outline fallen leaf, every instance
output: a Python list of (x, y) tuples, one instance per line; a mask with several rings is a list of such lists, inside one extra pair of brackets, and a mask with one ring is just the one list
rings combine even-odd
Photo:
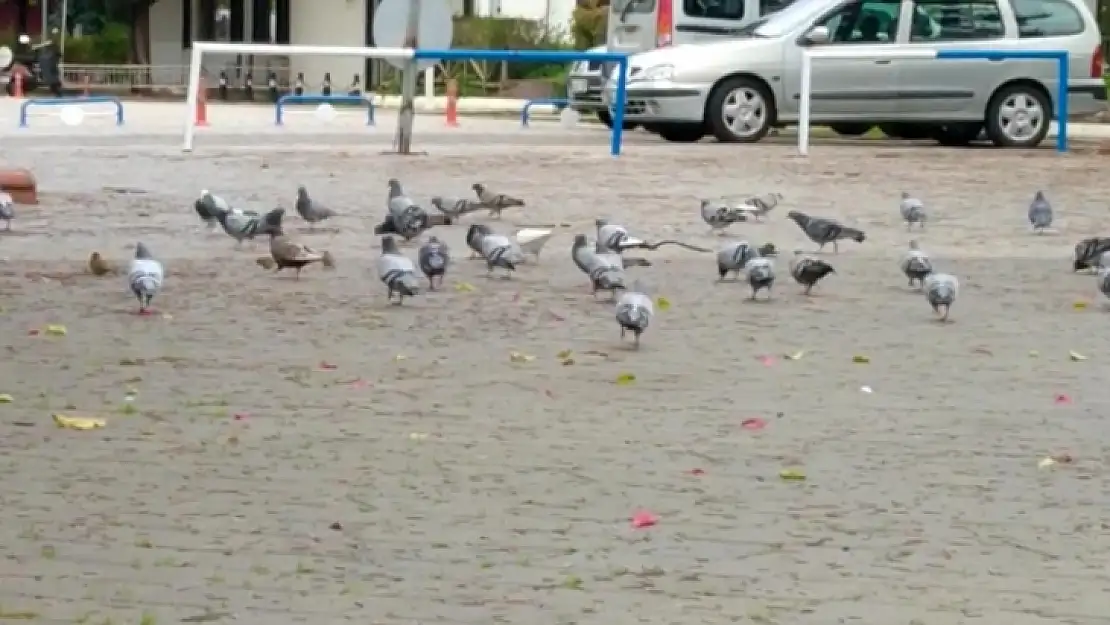
[(514, 351), (510, 353), (510, 361), (514, 363), (526, 363), (531, 362), (535, 360), (535, 356), (534, 356), (520, 352)]
[(1070, 359), (1074, 362), (1078, 362), (1087, 360), (1088, 358), (1078, 352), (1074, 351), (1069, 351), (1068, 355)]
[(689, 475), (690, 474), (694, 476), (700, 476), (705, 475), (706, 472), (703, 469), (699, 468), (694, 468), (689, 471)]
[(63, 325), (56, 324), (46, 325), (45, 332), (46, 334), (52, 336), (65, 336), (67, 333), (67, 328)]
[(464, 282), (456, 283), (454, 287), (457, 292), (472, 292), (476, 290), (472, 284)]
[(338, 365), (324, 361), (321, 361), (318, 366), (320, 370), (336, 370)]
[(800, 350), (789, 354), (785, 354), (784, 356), (787, 360), (796, 361), (802, 359), (807, 352)]
[(864, 355), (856, 355), (852, 357), (852, 362), (859, 364), (867, 364), (871, 362), (869, 357)]
[(52, 417), (56, 425), (61, 428), (79, 430), (89, 430), (106, 427), (106, 422), (102, 419), (83, 417), (69, 416), (59, 413), (54, 413)]
[(1078, 310), (1085, 310), (1088, 306), (1088, 302), (1080, 300), (1073, 302), (1073, 309)]
[(573, 354), (572, 350), (568, 349), (564, 349), (556, 354), (557, 359), (563, 360), (564, 359), (570, 358)]
[(8, 404), (14, 402), (14, 398), (9, 394), (0, 394), (0, 404)]
[(668, 311), (671, 307), (671, 302), (665, 297), (661, 296), (657, 298), (656, 303), (660, 311)]
[(618, 375), (616, 379), (616, 384), (621, 385), (630, 385), (634, 383), (637, 379), (635, 375), (631, 373), (623, 373)]
[(800, 469), (784, 469), (780, 471), (779, 475), (781, 479), (789, 481), (802, 481), (806, 480), (806, 473)]

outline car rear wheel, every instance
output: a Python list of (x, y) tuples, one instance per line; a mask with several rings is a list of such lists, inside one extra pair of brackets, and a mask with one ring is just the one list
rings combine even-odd
[(656, 126), (657, 133), (665, 140), (672, 142), (689, 143), (693, 143), (701, 140), (706, 134), (704, 127), (699, 124), (668, 124)]
[(762, 83), (752, 78), (741, 76), (723, 80), (711, 93), (706, 106), (706, 120), (710, 131), (721, 142), (755, 143), (761, 140), (771, 129), (776, 114), (772, 97)]
[(986, 132), (991, 141), (998, 147), (1035, 147), (1040, 144), (1048, 133), (1051, 114), (1051, 102), (1043, 90), (1036, 85), (1025, 83), (1007, 85), (995, 93), (988, 104), (986, 114)]
[[(598, 111), (597, 116), (600, 121), (610, 129), (613, 127), (613, 119), (608, 111), (602, 110), (603, 111)], [(634, 130), (638, 125), (632, 122), (624, 122), (621, 127), (625, 130)]]
[(860, 123), (840, 123), (836, 124), (831, 124), (830, 128), (840, 136), (851, 137), (858, 137), (867, 133), (872, 127), (872, 125)]

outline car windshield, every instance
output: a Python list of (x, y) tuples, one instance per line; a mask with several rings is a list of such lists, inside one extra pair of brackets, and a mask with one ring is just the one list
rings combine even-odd
[(781, 10), (771, 14), (749, 25), (745, 33), (759, 37), (777, 37), (786, 34), (828, 8), (829, 4), (828, 0), (797, 0)]

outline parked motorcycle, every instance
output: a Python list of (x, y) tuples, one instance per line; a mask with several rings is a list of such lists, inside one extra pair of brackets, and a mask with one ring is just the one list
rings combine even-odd
[(32, 92), (42, 85), (47, 85), (56, 97), (62, 96), (60, 57), (51, 39), (32, 45), (29, 35), (24, 34), (19, 37), (15, 52), (6, 46), (0, 46), (0, 82), (9, 96), (14, 95), (14, 77), (18, 75), (22, 76), (24, 94)]

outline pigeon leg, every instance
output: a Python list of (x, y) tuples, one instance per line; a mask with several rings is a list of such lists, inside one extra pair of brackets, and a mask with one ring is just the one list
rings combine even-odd
[(6, 221), (6, 226), (5, 230), (10, 232), (12, 227), (11, 221), (10, 219)]
[(754, 302), (756, 299), (757, 294), (758, 290), (755, 288), (753, 288), (751, 293), (750, 300)]
[(394, 294), (394, 290), (392, 286), (391, 285), (388, 289), (387, 298), (390, 303), (392, 303)]
[(808, 296), (811, 294), (811, 290), (814, 284), (810, 284), (805, 286), (803, 293), (804, 295)]
[(620, 337), (622, 341), (625, 339), (626, 332), (626, 328), (623, 326), (621, 326), (620, 331)]
[(838, 241), (833, 241), (834, 249), (834, 254), (838, 254), (839, 252), (838, 245)]
[(634, 349), (639, 349), (640, 345), (640, 332), (638, 331), (634, 331)]
[(299, 280), (301, 273), (301, 271), (303, 267), (296, 267), (295, 279)]

